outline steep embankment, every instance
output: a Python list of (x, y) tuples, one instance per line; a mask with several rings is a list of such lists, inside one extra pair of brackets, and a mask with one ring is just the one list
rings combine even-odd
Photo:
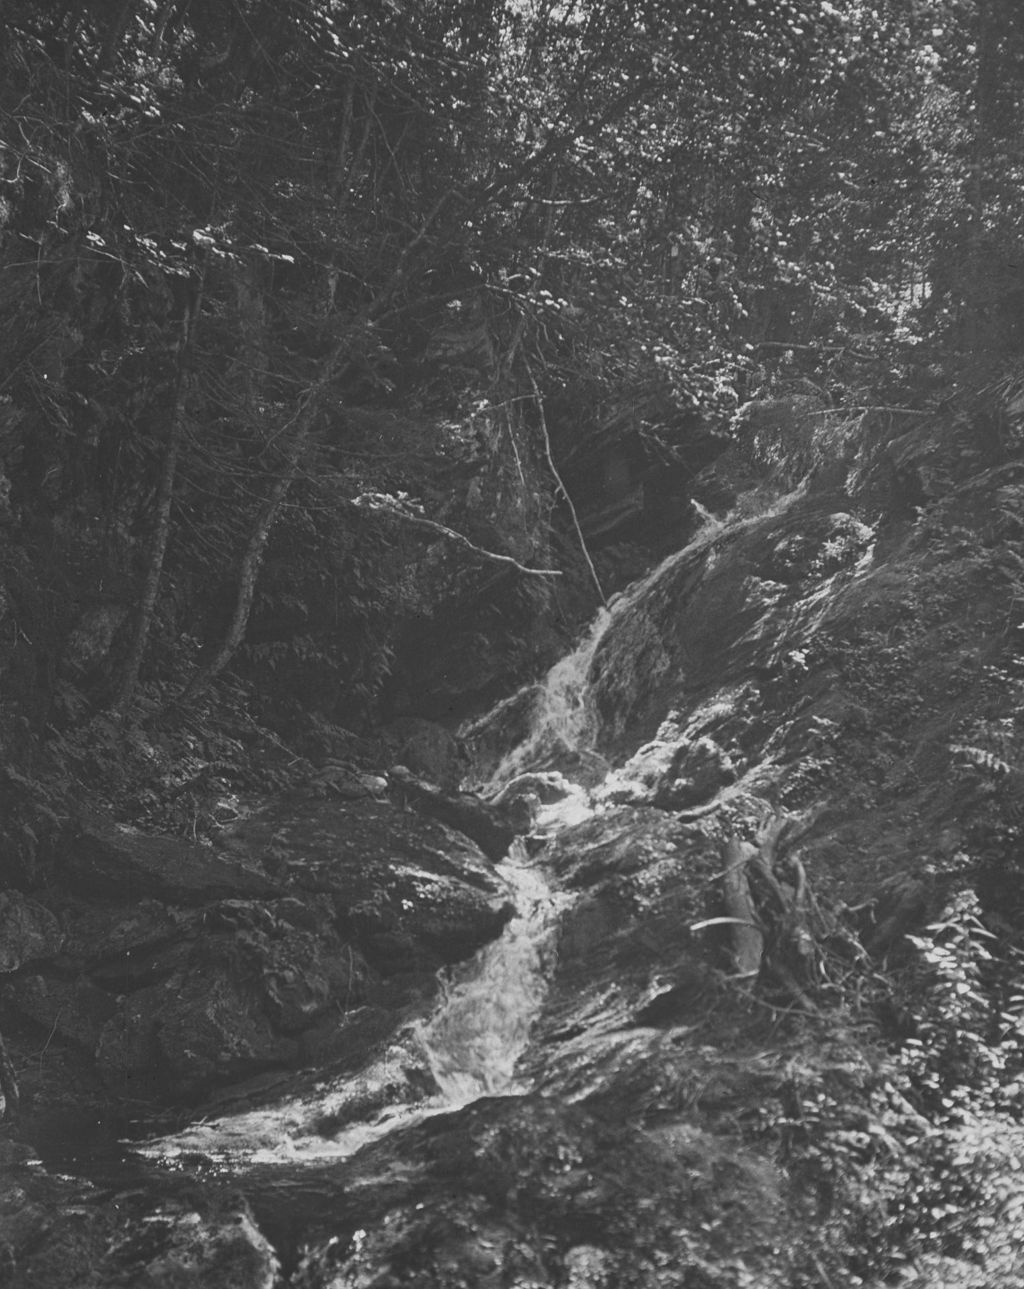
[[(571, 659), (470, 731), (481, 777), (543, 769), (520, 786), (539, 795), (532, 859), (546, 880), (515, 879), (519, 913), (499, 941), (442, 993), (432, 1020), (411, 1025), (398, 1011), (365, 1065), (340, 1078), (275, 1089), (261, 1108), (151, 1143), (146, 1152), (175, 1170), (132, 1175), (131, 1196), (70, 1195), (23, 1168), (7, 1222), (17, 1284), (283, 1283), (302, 1289), (389, 1285), (673, 1289), (828, 1284), (1017, 1285), (1024, 1200), (1013, 1162), (1020, 1152), (1022, 1046), (1005, 963), (1016, 942), (1018, 684), (1014, 667), (1024, 516), (1024, 466), (981, 456), (964, 420), (871, 414), (855, 417), (778, 404), (748, 409), (744, 445), (706, 483), (721, 517), (609, 607)], [(548, 883), (559, 893), (537, 917), (526, 907)], [(479, 1020), (495, 1020), (496, 1080)], [(991, 956), (983, 914), (1001, 936), (1002, 963)], [(66, 1271), (76, 1247), (86, 1270)]]

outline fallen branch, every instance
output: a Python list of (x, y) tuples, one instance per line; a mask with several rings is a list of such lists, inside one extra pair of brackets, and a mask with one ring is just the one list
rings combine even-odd
[(561, 570), (555, 569), (533, 568), (524, 565), (513, 557), (488, 550), (478, 546), (462, 534), (440, 523), (395, 507), (382, 506), (378, 508), (414, 526), (435, 532), (463, 546), (484, 560), (510, 566), (522, 574), (534, 576), (555, 577), (563, 575)]

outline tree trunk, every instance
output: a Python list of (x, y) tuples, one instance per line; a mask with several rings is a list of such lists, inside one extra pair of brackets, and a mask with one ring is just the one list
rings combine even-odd
[(7, 1051), (2, 1034), (0, 1034), (0, 1094), (3, 1098), (4, 1106), (0, 1119), (11, 1121), (16, 1118), (20, 1107), (20, 1093), (13, 1065)]
[(281, 470), (258, 514), (241, 559), (234, 611), (226, 634), (213, 657), (199, 668), (172, 705), (180, 706), (202, 693), (232, 659), (245, 635), (267, 539), (277, 514), (297, 475), (328, 393), (345, 369), (350, 358), (352, 337), (383, 314), (408, 275), (413, 255), (426, 238), (441, 213), (456, 194), (449, 189), (437, 201), (414, 236), (402, 251), (389, 279), (359, 320), (348, 328), (325, 361), (320, 376), (304, 393), (291, 423), (295, 427)]
[(225, 636), (214, 656), (197, 670), (176, 701), (177, 706), (183, 705), (203, 692), (230, 661), (243, 640), (248, 623), (267, 538), (280, 508), (296, 477), (306, 450), (319, 401), (311, 400), (314, 406), (308, 406), (300, 412), (300, 422), (287, 453), (285, 464), (258, 513), (241, 559), (234, 612)]
[(177, 466), (184, 434), (187, 404), (190, 388), (187, 366), (192, 343), (193, 324), (201, 302), (201, 296), (196, 302), (194, 315), (183, 317), (178, 366), (177, 390), (169, 428), (167, 444), (158, 490), (151, 548), (128, 654), (123, 664), (109, 708), (113, 715), (122, 715), (134, 693), (152, 624), (171, 527), (171, 513)]

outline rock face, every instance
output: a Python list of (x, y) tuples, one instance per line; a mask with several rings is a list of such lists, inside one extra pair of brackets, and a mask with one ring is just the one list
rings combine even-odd
[[(998, 1085), (1013, 1114), (986, 1109), (968, 1124), (927, 1102), (957, 1046), (920, 1056), (943, 1023), (938, 1010), (901, 1014), (886, 982), (968, 861), (967, 846), (1020, 836), (1020, 699), (1006, 722), (1019, 603), (1008, 604), (1004, 537), (1020, 542), (1024, 467), (1003, 464), (975, 478), (957, 478), (955, 439), (862, 427), (857, 442), (808, 406), (747, 410), (752, 437), (734, 479), (771, 464), (814, 476), (809, 486), (757, 503), (695, 544), (612, 609), (570, 697), (594, 704), (581, 724), (616, 768), (572, 787), (595, 808), (588, 819), (529, 845), (559, 891), (555, 936), (533, 944), (547, 986), (510, 1093), (434, 1112), (417, 1021), (436, 994), (435, 968), (464, 959), (499, 930), (507, 913), (486, 856), (437, 820), (382, 800), (267, 810), (237, 827), (218, 855), (91, 833), (63, 856), (71, 893), (7, 897), (6, 1012), (91, 1054), (109, 1086), (158, 1099), (205, 1093), (265, 1071), (275, 1094), (224, 1116), (219, 1154), (199, 1123), (174, 1157), (176, 1190), (147, 1173), (122, 1200), (72, 1192), (12, 1157), (13, 1189), (0, 1192), (0, 1227), (13, 1286), (273, 1284), (299, 1289), (550, 1286), (554, 1289), (796, 1289), (813, 1284), (1018, 1285), (1024, 1276), (1015, 1163), (1023, 1151), (1018, 1081)], [(538, 758), (489, 803), (528, 802), (546, 827), (569, 786)], [(978, 887), (1001, 916), (1011, 917), (1018, 854), (993, 851)], [(497, 764), (507, 732), (524, 724), (520, 702), (480, 736), (480, 778)], [(231, 1182), (247, 1199), (222, 1198), (232, 1132), (250, 1151)], [(284, 1139), (309, 1145), (310, 1164), (257, 1162)], [(927, 524), (912, 519), (911, 497), (935, 503)], [(941, 1229), (952, 1176), (956, 1229)], [(754, 935), (754, 952), (739, 952), (739, 928)], [(420, 794), (450, 804), (454, 786)], [(355, 1138), (364, 1148), (344, 1158), (338, 1143)], [(950, 1105), (967, 1089), (957, 1066)], [(236, 1099), (266, 1091), (254, 1077)]]
[(258, 1228), (248, 1204), (240, 1198), (202, 1200), (171, 1198), (158, 1202), (144, 1200), (138, 1192), (120, 1195), (115, 1204), (105, 1204), (100, 1193), (83, 1184), (49, 1177), (28, 1165), (26, 1154), (0, 1141), (0, 1258), (5, 1284), (19, 1289), (84, 1289), (88, 1286), (130, 1286), (145, 1289), (274, 1289), (279, 1284), (280, 1262), (272, 1246)]
[[(352, 1172), (360, 1181), (359, 1224), (347, 1239), (337, 1239), (337, 1220), (323, 1215), (324, 1234), (311, 1234), (295, 1281), (304, 1288), (409, 1284), (435, 1289), (466, 1285), (488, 1289), (519, 1285), (545, 1289), (697, 1285), (784, 1284), (771, 1267), (771, 1244), (784, 1241), (788, 1227), (780, 1174), (749, 1153), (723, 1149), (702, 1132), (659, 1124), (640, 1131), (611, 1122), (602, 1110), (534, 1097), (479, 1102), (461, 1115), (409, 1133), (403, 1155), (407, 1203), (379, 1181), (382, 1156), (371, 1153)], [(715, 1225), (720, 1247), (729, 1248), (736, 1267), (746, 1258), (751, 1280), (731, 1279), (678, 1233), (701, 1224)]]
[(129, 830), (88, 826), (69, 838), (59, 864), (66, 886), (30, 899), (16, 892), (0, 893), (0, 998), (15, 1021), (73, 1045), (90, 1058), (110, 1091), (138, 1103), (192, 1101), (213, 1089), (267, 1071), (336, 1056), (358, 1061), (360, 1045), (379, 1035), (409, 1007), (426, 1005), (434, 994), (438, 967), (463, 959), (498, 934), (509, 911), (489, 865), (469, 840), (384, 802), (362, 801), (310, 807), (302, 813), (270, 810), (243, 823), (219, 853), (175, 839), (146, 837)]
[(0, 973), (11, 973), (33, 960), (50, 957), (60, 949), (63, 938), (58, 921), (47, 908), (16, 890), (0, 891)]

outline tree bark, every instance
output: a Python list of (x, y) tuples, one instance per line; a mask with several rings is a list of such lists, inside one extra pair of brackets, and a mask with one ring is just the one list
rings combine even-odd
[(449, 189), (437, 201), (411, 240), (404, 248), (388, 280), (359, 318), (347, 327), (323, 365), (320, 375), (305, 391), (290, 424), (294, 429), (281, 469), (257, 515), (240, 562), (234, 611), (227, 632), (212, 658), (198, 669), (171, 706), (180, 707), (202, 693), (233, 658), (245, 635), (267, 539), (280, 508), (297, 476), (328, 394), (348, 364), (353, 336), (380, 318), (408, 276), (413, 255), (428, 236), (439, 216), (456, 194)]
[(0, 1093), (4, 1101), (4, 1109), (0, 1119), (11, 1121), (16, 1118), (20, 1107), (20, 1092), (15, 1072), (4, 1042), (2, 1034), (0, 1034)]
[(169, 427), (167, 444), (158, 489), (151, 547), (128, 654), (122, 665), (109, 711), (118, 717), (125, 711), (135, 691), (152, 624), (171, 527), (171, 513), (177, 466), (184, 434), (190, 384), (188, 372), (188, 361), (192, 350), (195, 320), (198, 316), (202, 296), (201, 289), (193, 310), (182, 318), (178, 362), (177, 389)]
[(308, 445), (320, 400), (311, 396), (298, 415), (299, 423), (288, 449), (284, 465), (257, 515), (240, 563), (234, 612), (225, 636), (213, 657), (197, 670), (176, 701), (178, 706), (192, 700), (205, 690), (230, 661), (244, 638), (254, 597), (265, 545), (276, 516), (297, 475)]

